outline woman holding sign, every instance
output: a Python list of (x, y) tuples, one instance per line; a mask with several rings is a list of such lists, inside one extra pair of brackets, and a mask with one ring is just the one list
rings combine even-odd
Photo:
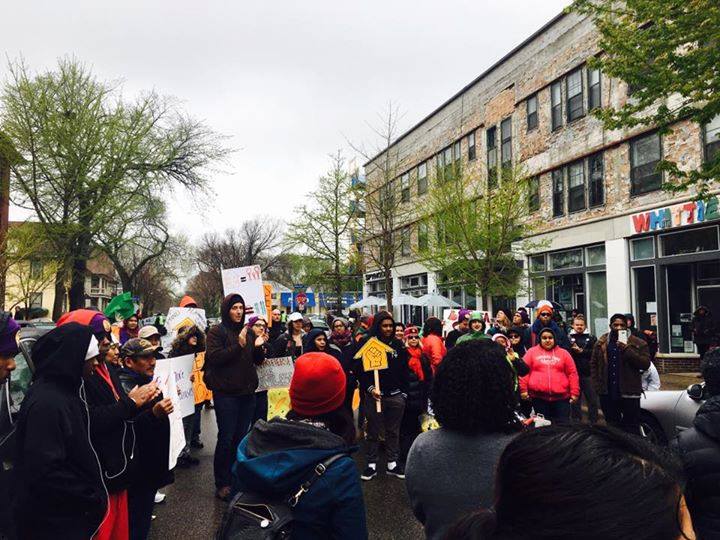
[(240, 294), (229, 294), (223, 301), (221, 309), (221, 323), (212, 327), (207, 334), (207, 348), (204, 368), (206, 385), (213, 393), (218, 431), (218, 436), (214, 459), (214, 472), (217, 497), (226, 501), (230, 495), (231, 477), (231, 467), (237, 445), (250, 428), (255, 409), (255, 391), (259, 385), (255, 366), (261, 364), (265, 358), (265, 335), (255, 336), (245, 325), (245, 302)]

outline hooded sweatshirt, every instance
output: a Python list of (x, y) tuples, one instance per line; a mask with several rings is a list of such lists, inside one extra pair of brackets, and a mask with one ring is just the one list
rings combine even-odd
[(59, 531), (64, 539), (88, 539), (101, 523), (107, 506), (107, 500), (101, 478), (99, 465), (88, 437), (88, 412), (80, 396), (83, 365), (92, 334), (90, 328), (76, 323), (70, 323), (53, 330), (41, 337), (33, 347), (33, 361), (35, 365), (33, 383), (21, 405), (16, 431), (15, 482), (14, 491), (15, 499), (13, 508), (20, 538), (58, 538)]
[(530, 370), (529, 374), (520, 379), (520, 393), (527, 393), (532, 398), (542, 399), (548, 401), (555, 401), (566, 400), (580, 395), (579, 379), (575, 364), (571, 356), (567, 351), (556, 345), (552, 350), (546, 350), (540, 345), (535, 345), (525, 354), (524, 360)]
[(685, 495), (697, 537), (703, 539), (720, 538), (720, 395), (709, 398), (697, 411), (693, 424), (693, 428), (682, 431), (674, 442), (684, 466), (687, 483)]
[[(380, 328), (383, 321), (388, 319), (393, 320), (391, 315), (385, 311), (376, 315), (369, 333), (371, 337), (375, 337), (393, 349), (393, 353), (387, 353), (388, 369), (379, 370), (380, 388), (382, 396), (389, 396), (402, 393), (407, 395), (409, 377), (407, 352), (403, 343), (392, 334), (389, 338), (382, 338)], [(374, 371), (365, 372), (362, 368), (362, 361), (359, 361), (359, 365), (356, 364), (356, 371), (359, 375), (360, 384), (363, 391), (369, 392), (374, 386)], [(359, 350), (367, 339), (360, 344)]]
[[(549, 325), (546, 326), (554, 332), (556, 339), (556, 344), (567, 351), (570, 352), (570, 343), (566, 334), (554, 320), (551, 320)], [(532, 347), (539, 344), (539, 332), (545, 327), (540, 318), (537, 318), (531, 327), (531, 333), (530, 338)]]
[(302, 497), (293, 511), (294, 525), (292, 536), (293, 540), (313, 540), (330, 539), (359, 540), (368, 539), (366, 523), (364, 501), (356, 466), (349, 454), (357, 449), (347, 446), (343, 439), (320, 426), (303, 421), (295, 421), (276, 418), (269, 421), (258, 420), (251, 432), (243, 439), (237, 450), (237, 460), (233, 468), (234, 491), (251, 491), (274, 499), (283, 498), (295, 493), (301, 484), (310, 477), (315, 466), (324, 460), (340, 452), (347, 452), (348, 456), (337, 459)]
[(263, 347), (256, 347), (251, 332), (247, 332), (247, 338), (245, 346), (241, 347), (238, 337), (244, 325), (244, 315), (240, 322), (234, 323), (230, 317), (230, 309), (236, 303), (240, 302), (245, 303), (241, 295), (237, 294), (230, 294), (223, 300), (221, 308), (221, 323), (212, 327), (207, 334), (207, 347), (206, 351), (204, 369), (205, 375), (204, 380), (209, 390), (226, 395), (240, 396), (253, 394), (258, 386), (258, 378), (255, 366), (261, 364), (265, 360)]

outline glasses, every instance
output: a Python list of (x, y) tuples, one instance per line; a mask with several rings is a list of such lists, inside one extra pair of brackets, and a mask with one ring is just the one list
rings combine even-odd
[(551, 314), (547, 312), (543, 312), (538, 315), (541, 317), (551, 317)]
[(266, 325), (261, 323), (255, 323), (253, 326), (253, 327), (266, 328)]
[(419, 336), (417, 335), (412, 335), (408, 336), (408, 339), (419, 339)]

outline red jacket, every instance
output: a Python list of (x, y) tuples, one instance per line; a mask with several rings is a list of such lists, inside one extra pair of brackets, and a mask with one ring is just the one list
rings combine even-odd
[(445, 345), (442, 338), (434, 334), (430, 334), (422, 338), (422, 351), (430, 360), (433, 373), (434, 374), (438, 366), (445, 356), (447, 352)]
[(520, 387), (521, 393), (527, 393), (532, 398), (537, 398), (552, 401), (564, 400), (579, 396), (580, 392), (579, 379), (575, 365), (571, 355), (565, 350), (557, 346), (549, 351), (543, 349), (539, 344), (528, 350), (524, 357), (525, 362), (530, 370), (528, 375), (520, 379)]

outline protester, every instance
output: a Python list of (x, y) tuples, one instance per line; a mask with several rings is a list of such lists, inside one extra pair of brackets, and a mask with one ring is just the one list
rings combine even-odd
[(557, 345), (556, 333), (549, 326), (540, 330), (539, 335), (539, 344), (531, 348), (524, 356), (524, 360), (529, 369), (529, 374), (520, 379), (520, 392), (523, 400), (531, 400), (535, 412), (554, 422), (569, 422), (571, 410), (571, 404), (578, 400), (580, 392), (579, 380), (574, 361), (568, 352)]
[[(366, 449), (367, 466), (360, 477), (364, 480), (371, 480), (377, 473), (377, 467), (380, 433), (384, 429), (387, 464), (386, 469), (387, 474), (404, 479), (403, 465), (398, 462), (400, 456), (399, 441), (399, 430), (404, 411), (408, 387), (408, 364), (407, 353), (402, 342), (394, 337), (395, 325), (392, 315), (383, 311), (375, 315), (370, 337), (375, 337), (393, 350), (387, 353), (387, 369), (379, 370), (380, 389), (376, 389), (373, 372), (362, 371), (359, 375), (361, 391), (366, 393), (365, 414), (367, 418)], [(377, 411), (376, 402), (381, 402), (381, 413)]]
[(184, 308), (198, 308), (198, 304), (197, 303), (191, 296), (187, 295), (183, 296), (179, 303), (179, 307)]
[(469, 331), (469, 320), (470, 310), (466, 309), (460, 309), (458, 312), (457, 326), (446, 336), (445, 343), (447, 350), (449, 350), (456, 345), (457, 339)]
[[(175, 478), (168, 469), (169, 459), (170, 427), (168, 417), (173, 411), (172, 400), (160, 394), (145, 406), (153, 412), (143, 417), (142, 421), (136, 421), (133, 426), (134, 443), (134, 463), (131, 483), (128, 491), (129, 535), (130, 540), (145, 540), (148, 536), (151, 524), (155, 495), (158, 489), (173, 482)], [(134, 387), (152, 383), (155, 369), (157, 347), (144, 338), (132, 338), (124, 344), (121, 351), (124, 367), (119, 372), (119, 380), (125, 392), (130, 392)]]
[(702, 375), (705, 381), (704, 394), (706, 400), (697, 411), (692, 428), (681, 431), (673, 442), (673, 446), (683, 463), (687, 482), (685, 494), (694, 525), (699, 539), (707, 539), (720, 538), (720, 349), (713, 349), (705, 354), (701, 367)]
[(332, 331), (329, 340), (330, 345), (340, 351), (340, 358), (341, 364), (346, 375), (346, 391), (345, 406), (352, 414), (352, 406), (354, 393), (357, 388), (357, 378), (353, 369), (354, 365), (353, 358), (356, 349), (352, 334), (349, 328), (349, 322), (345, 319), (341, 317), (334, 317), (331, 327)]
[(423, 353), (429, 358), (433, 372), (435, 372), (437, 368), (447, 353), (446, 347), (442, 337), (442, 322), (437, 317), (429, 317), (425, 322), (423, 327), (422, 348)]
[(582, 421), (582, 397), (584, 396), (587, 406), (589, 423), (597, 424), (598, 418), (599, 400), (594, 388), (590, 365), (590, 361), (595, 344), (597, 340), (586, 327), (586, 322), (583, 315), (576, 315), (572, 322), (573, 326), (569, 336), (571, 346), (570, 353), (575, 363), (580, 383), (580, 398), (572, 406), (572, 418), (578, 421)]
[(155, 382), (136, 387), (126, 394), (122, 387), (116, 370), (110, 370), (104, 362), (109, 344), (110, 321), (101, 313), (86, 308), (65, 313), (58, 321), (58, 328), (75, 321), (90, 327), (99, 344), (100, 360), (94, 370), (84, 374), (83, 383), (85, 398), (89, 411), (91, 440), (97, 454), (106, 488), (109, 494), (107, 514), (96, 538), (100, 540), (126, 538), (128, 534), (128, 511), (127, 490), (132, 479), (134, 452), (133, 424), (143, 412), (143, 407), (158, 396), (160, 392)]
[(269, 329), (269, 343), (274, 343), (283, 331), (282, 316), (282, 312), (277, 308), (273, 309), (271, 317), (272, 323)]
[(155, 347), (155, 355), (156, 359), (164, 359), (165, 355), (162, 354), (161, 337), (160, 331), (156, 327), (152, 325), (143, 326), (139, 331), (138, 338), (144, 339), (148, 341)]
[(651, 360), (649, 368), (646, 371), (642, 373), (642, 386), (643, 392), (654, 391), (659, 391), (661, 388), (661, 382), (659, 374), (657, 369)]
[(339, 349), (333, 345), (330, 345), (325, 331), (319, 328), (314, 328), (303, 336), (303, 351), (308, 352), (321, 352), (328, 353), (339, 361), (341, 360), (341, 353)]
[(435, 416), (441, 427), (418, 435), (408, 455), (406, 483), (412, 509), (417, 518), (424, 526), (426, 537), (431, 540), (442, 538), (445, 531), (459, 516), (476, 509), (490, 507), (493, 503), (492, 493), (495, 464), (504, 448), (520, 428), (514, 414), (516, 399), (512, 387), (513, 375), (502, 348), (489, 340), (476, 340), (456, 346), (451, 350), (436, 372), (431, 394), (431, 399)]
[(509, 443), (498, 462), (493, 511), (481, 511), (467, 516), (455, 525), (446, 537), (450, 540), (611, 540), (694, 540), (693, 522), (683, 496), (681, 471), (677, 462), (669, 454), (639, 438), (629, 436), (611, 429), (575, 424), (571, 426), (553, 426), (526, 431)]
[[(178, 329), (176, 338), (172, 342), (169, 357), (173, 358), (188, 355), (193, 355), (193, 370), (191, 377), (194, 386), (196, 377), (195, 360), (198, 355), (205, 352), (206, 338), (201, 329), (194, 324), (189, 324)], [(206, 398), (199, 402), (195, 399), (194, 414), (183, 417), (183, 425), (186, 443), (177, 460), (178, 467), (183, 468), (199, 465), (200, 461), (191, 454), (191, 448), (202, 449), (203, 445), (200, 440), (201, 411)], [(204, 395), (198, 397), (207, 398)]]
[(120, 329), (119, 336), (119, 341), (121, 346), (130, 339), (139, 337), (139, 319), (137, 314), (132, 314), (131, 316), (123, 320), (122, 325)]
[(497, 310), (494, 323), (493, 324), (488, 331), (491, 336), (497, 333), (507, 334), (512, 324), (511, 316), (509, 311), (504, 308), (501, 308)]
[(77, 323), (69, 323), (54, 329), (38, 339), (33, 348), (34, 379), (20, 407), (15, 435), (16, 445), (14, 464), (15, 475), (13, 512), (19, 538), (36, 539), (54, 538), (83, 539), (91, 538), (98, 530), (107, 510), (107, 495), (94, 449), (89, 436), (88, 416), (82, 384), (83, 374), (90, 375), (98, 363), (99, 350), (98, 343), (90, 328)]
[(406, 404), (400, 427), (400, 462), (405, 464), (409, 450), (416, 437), (422, 432), (420, 416), (427, 412), (429, 392), (431, 387), (433, 374), (429, 357), (424, 354), (420, 344), (419, 329), (414, 326), (408, 326), (404, 332), (404, 341), (408, 356), (408, 388)]
[(105, 356), (105, 362), (109, 369), (113, 369), (116, 370), (121, 368), (122, 364), (120, 356), (120, 349), (119, 344), (115, 343), (110, 343), (108, 346), (107, 352)]
[(526, 343), (524, 337), (526, 329), (518, 326), (514, 326), (510, 328), (507, 336), (514, 351), (522, 358), (525, 354), (527, 350)]
[(718, 342), (717, 328), (710, 310), (705, 306), (699, 306), (694, 312), (692, 320), (692, 337), (702, 361), (705, 354), (711, 346), (717, 346)]
[(529, 369), (522, 358), (513, 350), (512, 345), (508, 337), (501, 333), (497, 333), (492, 336), (492, 341), (498, 344), (505, 350), (506, 358), (512, 369), (513, 373), (513, 390), (517, 393), (518, 400), (520, 399), (519, 388), (519, 377), (525, 376), (529, 373)]
[(359, 318), (357, 327), (354, 333), (354, 338), (356, 342), (360, 342), (366, 338), (369, 332), (369, 330), (372, 326), (374, 317), (368, 314), (362, 314)]
[(475, 311), (468, 314), (469, 326), (469, 331), (458, 338), (456, 344), (460, 344), (470, 340), (483, 339), (491, 339), (491, 336), (485, 333), (485, 325), (484, 314), (479, 311)]
[(208, 333), (204, 368), (206, 386), (212, 391), (218, 428), (217, 443), (214, 458), (214, 469), (216, 496), (225, 501), (230, 495), (231, 477), (230, 471), (234, 458), (234, 452), (239, 442), (248, 433), (255, 410), (255, 391), (258, 385), (258, 378), (255, 366), (264, 362), (264, 347), (265, 341), (263, 337), (253, 337), (245, 325), (245, 302), (240, 294), (230, 294), (225, 297), (221, 306), (221, 323), (212, 327)]
[(293, 312), (288, 318), (287, 331), (281, 334), (272, 345), (273, 356), (278, 357), (291, 356), (294, 360), (303, 353), (302, 344), (302, 339), (305, 333), (303, 329), (303, 317), (299, 312)]
[[(610, 331), (599, 338), (591, 356), (591, 372), (595, 388), (600, 397), (600, 404), (607, 423), (633, 434), (639, 434), (640, 396), (642, 392), (641, 373), (649, 368), (650, 363), (647, 342), (627, 332), (626, 315), (617, 313), (610, 318)], [(621, 332), (625, 339), (620, 338)]]
[(314, 540), (320, 538), (363, 540), (368, 538), (363, 495), (354, 462), (349, 455), (356, 450), (354, 422), (343, 406), (345, 391), (345, 376), (338, 361), (325, 353), (312, 352), (304, 354), (297, 359), (289, 390), (291, 408), (286, 419), (276, 417), (269, 421), (259, 420), (238, 447), (234, 473), (234, 491), (249, 491), (280, 500), (298, 492), (300, 484), (309, 479), (318, 464), (336, 455), (341, 456), (329, 466), (320, 479), (301, 497), (292, 511), (293, 523), (292, 540)]
[(405, 325), (401, 322), (396, 322), (395, 325), (395, 338), (402, 342), (404, 342), (404, 337)]
[(530, 341), (530, 346), (536, 346), (539, 342), (539, 334), (542, 329), (546, 328), (550, 328), (554, 333), (557, 345), (569, 352), (571, 347), (566, 333), (553, 319), (554, 310), (550, 304), (543, 304), (538, 307), (537, 312), (537, 317), (531, 328)]
[(302, 316), (302, 328), (305, 333), (307, 333), (311, 331), (314, 327), (313, 323), (312, 322), (308, 316)]
[[(247, 324), (248, 330), (248, 335), (251, 339), (260, 340), (262, 349), (263, 358), (267, 358), (272, 356), (272, 350), (268, 345), (269, 334), (266, 320), (260, 316), (251, 316)], [(268, 389), (255, 392), (255, 408), (251, 425), (260, 419), (267, 419), (268, 413)]]

